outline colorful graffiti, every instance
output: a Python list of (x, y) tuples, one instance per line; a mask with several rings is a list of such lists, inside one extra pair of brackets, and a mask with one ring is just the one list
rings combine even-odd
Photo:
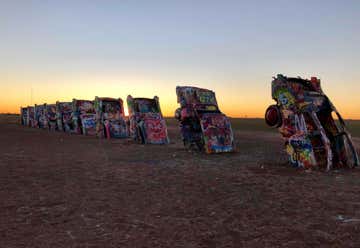
[(214, 92), (210, 90), (188, 86), (178, 86), (176, 89), (178, 103), (180, 103), (180, 108), (176, 110), (175, 117), (179, 122), (184, 145), (189, 149), (195, 148), (208, 153), (215, 153), (230, 152), (234, 151), (234, 138), (233, 133), (229, 119), (219, 110)]
[(123, 102), (121, 98), (116, 99), (114, 98), (106, 98), (96, 97), (94, 102), (95, 106), (96, 116), (96, 132), (98, 137), (103, 138), (123, 138), (128, 137), (128, 129), (125, 117), (124, 112)]
[(20, 110), (20, 117), (21, 125), (28, 126), (28, 108), (26, 107), (21, 107)]
[[(291, 164), (296, 167), (311, 168), (325, 168), (329, 171), (331, 168), (348, 167), (353, 167), (359, 165), (359, 161), (349, 133), (347, 131), (342, 117), (328, 98), (323, 92), (320, 85), (320, 80), (314, 77), (310, 80), (299, 78), (289, 78), (279, 74), (272, 82), (272, 97), (278, 104), (269, 106), (265, 114), (265, 119), (268, 125), (278, 128), (285, 140), (285, 145)], [(333, 118), (333, 114), (337, 116), (338, 122)]]
[(203, 136), (205, 148), (206, 153), (210, 153), (231, 152), (233, 149), (233, 135), (230, 122), (228, 118), (225, 115), (217, 113), (215, 114), (211, 113), (207, 113), (202, 115), (200, 121), (202, 129)]
[(27, 113), (28, 114), (27, 121), (27, 126), (32, 127), (37, 127), (37, 122), (35, 116), (35, 107), (33, 106), (28, 106), (27, 109), (28, 110)]
[(58, 129), (57, 122), (56, 104), (46, 104), (45, 109), (45, 114), (48, 122), (48, 126), (49, 130), (54, 131)]
[(72, 118), (74, 132), (79, 134), (88, 135), (96, 135), (96, 115), (94, 105), (94, 101), (88, 100), (83, 100), (73, 99), (73, 104), (72, 102), (73, 107)]
[(48, 122), (47, 117), (45, 112), (46, 104), (39, 105), (35, 104), (35, 110), (34, 108), (35, 114), (35, 126), (42, 129), (47, 129), (48, 127)]
[(159, 102), (159, 98), (155, 96), (153, 99), (147, 98), (133, 98), (130, 94), (127, 98), (127, 102), (129, 113), (129, 132), (131, 137), (136, 140), (142, 143), (149, 144), (168, 144), (170, 141), (168, 135), (166, 123), (164, 118), (163, 118)]
[(69, 133), (75, 132), (74, 131), (74, 127), (72, 120), (72, 113), (73, 111), (72, 102), (59, 102), (59, 100), (56, 104), (56, 110), (57, 126), (59, 131), (63, 131)]

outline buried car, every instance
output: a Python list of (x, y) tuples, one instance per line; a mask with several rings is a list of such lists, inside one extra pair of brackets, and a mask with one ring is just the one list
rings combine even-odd
[(26, 125), (30, 127), (37, 127), (37, 122), (35, 116), (35, 107), (33, 106), (28, 106), (27, 109), (27, 123)]
[(128, 137), (128, 130), (126, 121), (124, 113), (123, 100), (120, 98), (117, 99), (113, 98), (99, 97), (95, 97), (95, 102), (94, 102), (96, 114), (96, 132), (98, 137), (103, 138), (123, 138)]
[(73, 105), (72, 120), (73, 124), (75, 133), (79, 134), (88, 135), (96, 135), (96, 117), (94, 105), (94, 101), (88, 100), (83, 100), (73, 99), (72, 107)]
[(177, 100), (181, 107), (176, 110), (175, 114), (175, 118), (179, 121), (184, 145), (189, 149), (196, 148), (207, 153), (215, 153), (230, 152), (234, 151), (234, 137), (230, 122), (227, 116), (225, 115), (219, 110), (214, 91), (206, 89), (188, 86), (178, 86), (176, 88)]
[(26, 107), (21, 107), (20, 110), (20, 119), (21, 125), (27, 126), (28, 124), (28, 108)]
[(53, 131), (57, 130), (57, 121), (56, 108), (56, 104), (46, 104), (45, 107), (45, 113), (47, 120), (47, 122), (49, 130)]
[(311, 80), (299, 78), (286, 77), (280, 74), (272, 80), (272, 98), (276, 101), (276, 105), (269, 106), (265, 114), (265, 120), (268, 125), (277, 128), (285, 140), (285, 146), (291, 163), (294, 167), (313, 168), (325, 168), (329, 171), (331, 168), (352, 167), (359, 166), (359, 160), (350, 135), (346, 128), (343, 118), (322, 90), (319, 79), (312, 77)]
[(130, 136), (136, 140), (142, 143), (147, 144), (169, 144), (169, 139), (165, 120), (162, 115), (159, 103), (159, 99), (156, 95), (154, 98), (133, 98), (130, 94), (127, 98), (127, 102), (129, 114), (129, 128)]
[(63, 131), (68, 133), (75, 132), (74, 130), (74, 126), (72, 120), (72, 115), (73, 111), (72, 102), (61, 102), (57, 101), (56, 104), (56, 110), (57, 126), (59, 131)]
[(47, 129), (48, 127), (48, 121), (47, 117), (45, 113), (46, 104), (43, 104), (39, 105), (35, 104), (34, 113), (35, 111), (35, 127), (37, 127), (43, 129)]

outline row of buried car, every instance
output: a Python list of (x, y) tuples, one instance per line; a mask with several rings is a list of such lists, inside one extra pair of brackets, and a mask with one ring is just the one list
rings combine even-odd
[(74, 99), (70, 102), (56, 102), (56, 104), (46, 104), (24, 107), (21, 108), (21, 120), (22, 124), (27, 126), (55, 131), (63, 131), (69, 133), (96, 136), (103, 138), (122, 138), (133, 137), (140, 142), (144, 143), (161, 144), (167, 144), (169, 141), (166, 125), (160, 109), (159, 101), (158, 97), (151, 98), (134, 98), (129, 95), (127, 100), (129, 111), (129, 116), (125, 117), (123, 102), (122, 98), (95, 97), (95, 100), (84, 100)]
[[(95, 97), (95, 100), (83, 100), (75, 99), (71, 102), (56, 102), (56, 104), (46, 104), (24, 107), (21, 108), (21, 121), (23, 125), (55, 131), (63, 131), (69, 133), (98, 136), (100, 138), (132, 138), (140, 143), (147, 144), (169, 144), (169, 139), (166, 122), (162, 114), (158, 97), (150, 98), (133, 98), (130, 94), (127, 98), (127, 103), (129, 116), (125, 116), (123, 103), (122, 99)], [(219, 110), (214, 91), (194, 87), (186, 86), (184, 87), (177, 87), (176, 90), (181, 107), (176, 113), (177, 118), (180, 122), (181, 131), (183, 138), (184, 145), (190, 149), (197, 149), (209, 153), (213, 153), (230, 152), (234, 150), (234, 145), (233, 134), (229, 119)]]
[[(289, 78), (279, 74), (272, 82), (272, 98), (276, 101), (275, 105), (269, 106), (265, 113), (265, 121), (269, 126), (277, 128), (284, 138), (286, 151), (289, 156), (290, 163), (295, 167), (310, 168), (323, 168), (327, 169), (347, 167), (352, 168), (359, 165), (358, 155), (344, 121), (340, 114), (322, 90), (320, 84), (320, 80), (314, 77), (310, 80), (299, 78)], [(158, 98), (134, 98), (128, 95), (127, 100), (129, 111), (129, 116), (125, 118), (122, 99), (104, 98), (95, 97), (95, 101), (79, 100), (65, 103), (59, 102), (53, 105), (37, 105), (33, 107), (21, 108), (21, 120), (24, 125), (81, 134), (110, 138), (120, 138), (131, 137), (141, 143), (168, 144), (169, 140), (165, 121), (162, 115)], [(189, 149), (196, 149), (209, 153), (233, 152), (235, 148), (234, 137), (229, 118), (220, 111), (214, 92), (210, 90), (191, 86), (176, 86), (177, 100), (180, 106), (175, 112), (175, 117), (179, 122), (184, 146)]]

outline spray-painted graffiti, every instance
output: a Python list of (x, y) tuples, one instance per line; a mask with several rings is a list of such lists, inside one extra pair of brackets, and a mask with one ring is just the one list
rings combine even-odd
[(86, 135), (96, 135), (96, 117), (94, 105), (94, 101), (86, 100), (80, 100), (74, 99), (72, 105), (73, 105), (72, 120), (75, 133)]
[(136, 140), (142, 143), (151, 144), (168, 144), (169, 140), (166, 123), (162, 115), (161, 111), (158, 97), (154, 97), (153, 99), (147, 98), (133, 98), (130, 94), (127, 98), (127, 101), (129, 113), (129, 128), (130, 136)]
[(27, 121), (27, 126), (34, 127), (32, 128), (37, 127), (37, 122), (35, 116), (35, 107), (33, 106), (29, 106), (27, 107), (28, 111), (27, 112), (28, 116)]
[(28, 126), (28, 108), (26, 107), (21, 107), (20, 110), (20, 117), (21, 125)]
[(56, 104), (56, 113), (58, 130), (60, 131), (64, 131), (68, 133), (70, 133), (74, 132), (74, 126), (72, 120), (72, 113), (73, 111), (72, 102), (59, 102), (59, 100)]
[(128, 137), (128, 129), (124, 113), (123, 101), (119, 97), (118, 99), (112, 98), (106, 98), (96, 97), (95, 99), (96, 123), (96, 128), (97, 136), (101, 138), (105, 137), (106, 138), (123, 138)]
[(35, 122), (36, 122), (35, 126), (42, 129), (47, 129), (48, 127), (48, 122), (47, 117), (45, 112), (46, 104), (39, 105), (35, 104)]
[(49, 130), (54, 131), (58, 129), (57, 124), (56, 104), (46, 104), (45, 111), (45, 113), (48, 123)]
[(217, 153), (222, 152), (229, 152), (233, 150), (233, 135), (231, 129), (231, 125), (229, 120), (224, 114), (218, 114), (209, 113), (201, 115), (201, 121), (200, 121), (202, 129), (204, 141), (205, 149), (208, 154), (213, 152)]
[(187, 148), (198, 148), (199, 150), (203, 150), (207, 153), (213, 153), (230, 152), (234, 150), (234, 140), (231, 125), (229, 119), (219, 110), (214, 92), (206, 89), (186, 86), (180, 87), (176, 88), (178, 103), (180, 103), (180, 108), (175, 111), (175, 118), (179, 120), (184, 144)]
[[(285, 145), (291, 164), (296, 167), (313, 168), (319, 167), (329, 169), (336, 167), (353, 167), (358, 165), (359, 161), (350, 136), (345, 127), (345, 124), (341, 116), (328, 98), (323, 92), (320, 85), (320, 80), (314, 77), (310, 80), (298, 78), (288, 78), (282, 75), (278, 75), (272, 82), (272, 97), (278, 104), (272, 105), (266, 110), (265, 119), (268, 125), (278, 128), (285, 140)], [(332, 114), (336, 115), (339, 121), (335, 121)]]

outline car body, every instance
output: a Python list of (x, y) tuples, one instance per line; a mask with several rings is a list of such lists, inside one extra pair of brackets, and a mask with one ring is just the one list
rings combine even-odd
[(129, 128), (130, 136), (136, 140), (142, 143), (147, 144), (168, 144), (169, 140), (166, 123), (163, 117), (159, 103), (159, 99), (156, 95), (154, 98), (133, 98), (130, 94), (127, 98), (127, 102), (129, 114)]
[(94, 104), (94, 101), (90, 100), (85, 100), (73, 99), (72, 106), (73, 108), (72, 119), (74, 127), (74, 132), (78, 134), (89, 135), (96, 135), (96, 116)]
[(28, 108), (26, 107), (21, 107), (20, 110), (20, 119), (21, 125), (28, 126)]
[(32, 127), (37, 127), (37, 123), (35, 115), (35, 107), (33, 106), (28, 106), (27, 109), (27, 126)]
[(73, 123), (72, 118), (73, 109), (72, 102), (63, 102), (57, 101), (56, 104), (56, 110), (57, 126), (59, 131), (63, 131), (69, 133), (75, 132)]
[(276, 105), (269, 106), (265, 114), (265, 120), (268, 125), (277, 128), (285, 140), (285, 146), (291, 163), (294, 167), (313, 168), (325, 168), (329, 171), (331, 168), (348, 167), (353, 167), (359, 164), (358, 156), (352, 142), (350, 134), (346, 129), (345, 123), (340, 114), (323, 91), (320, 84), (320, 80), (315, 77), (310, 79), (294, 78), (287, 77), (280, 74), (272, 80), (272, 98), (276, 101)]
[(123, 100), (120, 98), (95, 97), (94, 106), (95, 104), (96, 118), (96, 128), (97, 136), (101, 138), (124, 138), (128, 137), (128, 129), (125, 117), (123, 104)]
[(176, 88), (177, 100), (180, 106), (175, 113), (175, 117), (179, 122), (184, 145), (189, 149), (196, 148), (207, 153), (217, 153), (230, 152), (234, 151), (234, 137), (229, 118), (219, 110), (215, 94), (213, 91), (206, 89), (190, 86), (178, 86)]
[(35, 110), (34, 108), (35, 114), (35, 126), (42, 129), (47, 129), (48, 127), (48, 122), (47, 117), (45, 112), (46, 104), (41, 104), (39, 105), (35, 104)]
[(56, 104), (46, 104), (45, 107), (45, 113), (47, 120), (47, 122), (49, 130), (54, 131), (58, 129), (57, 124)]

